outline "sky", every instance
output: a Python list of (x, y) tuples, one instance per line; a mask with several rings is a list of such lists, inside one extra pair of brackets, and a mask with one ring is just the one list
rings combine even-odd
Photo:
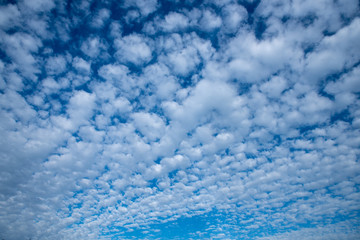
[(0, 238), (5, 240), (32, 239), (253, 239), (261, 240), (284, 239), (360, 239), (360, 13), (358, 0), (134, 0), (113, 1), (77, 0), (1, 0), (0, 8)]

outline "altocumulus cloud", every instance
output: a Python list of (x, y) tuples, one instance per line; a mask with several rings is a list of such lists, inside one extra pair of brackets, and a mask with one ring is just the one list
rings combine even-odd
[(110, 239), (360, 239), (360, 13), (358, 0), (289, 1), (285, 0), (193, 0), (80, 1), (43, 0), (0, 1), (0, 239)]

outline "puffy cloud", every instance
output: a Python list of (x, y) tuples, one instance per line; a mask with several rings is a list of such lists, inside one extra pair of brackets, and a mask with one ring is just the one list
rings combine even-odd
[(157, 139), (161, 138), (164, 133), (165, 129), (165, 126), (163, 120), (159, 117), (157, 115), (140, 112), (136, 113), (135, 113), (131, 116), (134, 120), (134, 124), (137, 129), (150, 141), (153, 141)]
[(114, 38), (120, 38), (122, 33), (122, 25), (119, 23), (115, 21), (113, 21), (112, 23), (111, 21), (110, 28), (110, 36)]
[(20, 16), (20, 12), (17, 7), (16, 5), (8, 4), (10, 5), (2, 6), (0, 7), (0, 11), (1, 15), (0, 20), (0, 27), (4, 30), (17, 26), (19, 24)]
[(189, 24), (189, 22), (188, 18), (184, 15), (180, 13), (174, 12), (172, 12), (165, 16), (165, 18), (162, 23), (160, 23), (161, 28), (165, 31), (171, 32), (185, 29)]
[[(351, 24), (343, 28), (333, 35), (328, 37), (325, 37), (315, 52), (310, 53), (307, 59), (306, 70), (305, 76), (311, 80), (318, 80), (318, 81), (327, 76), (341, 71), (345, 68), (352, 67), (359, 59), (359, 47), (355, 43), (360, 37), (360, 31), (358, 27), (360, 19), (356, 18), (351, 23)], [(326, 65), (322, 64), (325, 60), (327, 63)]]
[(66, 59), (62, 56), (58, 56), (54, 57), (51, 57), (47, 59), (46, 66), (47, 74), (50, 75), (55, 75), (63, 73), (67, 68), (67, 64)]
[(83, 53), (91, 58), (95, 58), (95, 59), (104, 57), (104, 55), (100, 56), (102, 57), (99, 56), (102, 51), (106, 49), (106, 44), (97, 37), (91, 37), (84, 41), (83, 41), (80, 48)]
[(275, 76), (271, 78), (271, 80), (266, 82), (260, 86), (261, 91), (265, 92), (268, 96), (276, 98), (276, 97), (280, 97), (282, 92), (287, 88), (287, 83), (285, 79), (281, 77), (277, 76)]
[(90, 73), (91, 69), (91, 64), (87, 62), (83, 59), (78, 57), (75, 57), (73, 60), (72, 64), (75, 69), (81, 73), (85, 74), (85, 75)]
[(215, 13), (210, 10), (207, 9), (202, 12), (202, 16), (199, 23), (199, 28), (202, 30), (210, 32), (213, 31), (221, 26), (222, 22), (221, 18), (215, 14)]
[(37, 52), (42, 45), (42, 43), (39, 39), (28, 34), (18, 32), (12, 35), (2, 34), (0, 41), (4, 46), (4, 50), (6, 53), (16, 65), (16, 66), (21, 72), (24, 76), (32, 79), (36, 78), (35, 74), (39, 73), (40, 71), (38, 64), (39, 64), (36, 58), (33, 54)]
[(81, 124), (86, 124), (92, 115), (93, 110), (95, 106), (95, 96), (84, 91), (78, 91), (74, 93), (69, 102), (68, 112), (70, 119), (71, 122), (76, 126), (77, 126)]
[[(276, 37), (262, 41), (258, 41), (253, 33), (243, 32), (241, 33), (229, 43), (228, 56), (232, 56), (229, 65), (229, 70), (232, 74), (233, 78), (237, 78), (241, 81), (249, 82), (259, 81), (276, 72), (285, 68), (289, 63), (293, 62), (297, 63), (302, 55), (299, 49), (292, 46), (293, 43), (288, 43), (284, 37)], [(256, 71), (256, 69), (262, 69), (262, 71)]]
[[(117, 86), (119, 87), (118, 91), (121, 91), (124, 96), (132, 98), (136, 97), (139, 93), (139, 89), (136, 89), (136, 84), (137, 84), (136, 80), (137, 79), (132, 76), (129, 75), (129, 70), (126, 66), (117, 64), (107, 64), (109, 65), (102, 66), (99, 70), (99, 75), (103, 78), (107, 80), (110, 84), (105, 84), (106, 88), (110, 91), (113, 86)], [(107, 92), (103, 92), (105, 93), (101, 93), (100, 97), (108, 98), (109, 96)], [(101, 85), (98, 87), (102, 87)]]
[[(150, 84), (152, 85), (154, 89), (150, 88), (152, 92), (156, 92), (155, 97), (160, 100), (169, 99), (171, 100), (179, 86), (176, 77), (171, 74), (169, 69), (163, 64), (155, 64), (149, 66), (144, 69), (144, 74), (143, 79), (146, 79), (146, 84)], [(148, 98), (147, 101), (149, 100)]]
[(120, 39), (116, 39), (114, 44), (117, 49), (116, 55), (119, 61), (122, 62), (128, 63), (132, 63), (136, 65), (140, 65), (144, 63), (146, 63), (150, 61), (152, 57), (152, 52), (147, 40), (143, 37), (140, 35), (133, 34), (124, 37)]
[(95, 15), (92, 20), (91, 25), (95, 28), (102, 28), (107, 20), (108, 20), (110, 16), (110, 12), (109, 10), (104, 8), (105, 9), (100, 9)]
[(328, 93), (334, 94), (342, 92), (353, 92), (355, 93), (360, 91), (359, 80), (358, 82), (360, 72), (360, 68), (358, 67), (357, 67), (352, 69), (349, 73), (343, 75), (339, 81), (333, 82), (328, 83), (325, 89)]
[(149, 0), (151, 1), (140, 0), (130, 1), (132, 0), (127, 0), (124, 2), (124, 6), (127, 7), (134, 7), (138, 8), (142, 15), (142, 16), (146, 17), (148, 15), (152, 13), (157, 9), (159, 4), (158, 4), (157, 0)]
[(224, 30), (227, 32), (232, 33), (236, 33), (240, 27), (242, 23), (247, 21), (248, 15), (248, 14), (245, 8), (239, 5), (235, 4), (230, 4), (225, 6), (222, 10), (223, 18), (223, 22)]
[(55, 4), (53, 0), (37, 0), (30, 2), (26, 1), (22, 1), (22, 4), (24, 4), (24, 8), (25, 7), (33, 11), (40, 12), (48, 11), (54, 8), (55, 6)]
[(209, 41), (205, 41), (201, 39), (195, 34), (186, 35), (182, 37), (178, 34), (174, 34), (167, 38), (164, 38), (162, 42), (162, 46), (167, 53), (166, 55), (161, 55), (159, 60), (171, 68), (176, 75), (187, 76), (191, 73), (195, 71), (197, 66), (200, 64), (201, 60), (205, 62), (210, 59), (210, 58), (213, 53), (213, 49)]

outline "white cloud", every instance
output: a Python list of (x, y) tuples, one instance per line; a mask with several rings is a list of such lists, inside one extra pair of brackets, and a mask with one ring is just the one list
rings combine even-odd
[(286, 89), (287, 85), (287, 83), (285, 79), (281, 77), (275, 76), (273, 77), (272, 77), (270, 81), (266, 82), (260, 86), (261, 91), (265, 92), (268, 96), (273, 97), (280, 97), (282, 92)]
[(140, 20), (140, 12), (137, 10), (130, 10), (130, 12), (129, 10), (124, 18), (126, 22), (126, 23), (130, 24), (134, 22), (139, 22)]
[[(104, 92), (100, 95), (103, 99), (103, 97), (107, 99), (109, 91), (112, 91), (113, 86), (115, 86), (119, 87), (118, 91), (121, 91), (124, 96), (133, 98), (134, 97), (138, 95), (138, 91), (135, 88), (138, 83), (139, 82), (136, 82), (137, 79), (129, 75), (129, 70), (125, 65), (115, 64), (107, 64), (109, 65), (102, 66), (99, 70), (98, 72), (101, 77), (107, 80), (109, 84), (105, 84), (105, 87), (109, 90), (105, 92)], [(98, 86), (102, 88), (102, 85)]]
[(44, 12), (49, 11), (55, 7), (55, 4), (53, 0), (35, 0), (30, 2), (28, 1), (21, 1), (22, 4), (24, 4), (24, 7), (33, 11), (40, 12)]
[(203, 61), (205, 62), (210, 59), (214, 51), (209, 41), (204, 41), (195, 34), (191, 34), (183, 36), (176, 34), (172, 34), (169, 38), (165, 38), (162, 42), (166, 55), (160, 55), (160, 61), (169, 66), (173, 70), (174, 74), (182, 76), (187, 76), (196, 70), (196, 67)]
[(187, 18), (187, 17), (180, 13), (174, 12), (172, 12), (165, 16), (165, 19), (160, 24), (161, 28), (166, 31), (170, 32), (180, 30), (182, 30), (189, 26), (189, 21)]
[(36, 74), (40, 72), (37, 60), (33, 54), (37, 52), (40, 47), (42, 46), (42, 42), (38, 39), (28, 34), (24, 33), (16, 33), (12, 35), (2, 34), (0, 40), (3, 45), (5, 45), (4, 50), (6, 53), (16, 65), (16, 66), (21, 72), (24, 76), (32, 79), (36, 79), (35, 73)]
[(74, 93), (69, 102), (68, 110), (67, 111), (69, 115), (70, 119), (71, 122), (76, 126), (87, 124), (90, 119), (91, 115), (92, 116), (95, 105), (95, 95), (87, 93), (88, 92), (82, 91), (78, 91)]
[(174, 71), (175, 74), (179, 74), (183, 76), (189, 75), (188, 74), (192, 71), (194, 71), (196, 66), (200, 63), (200, 60), (197, 54), (196, 49), (192, 48), (187, 48), (185, 49), (184, 49), (179, 52), (173, 52), (169, 54), (168, 53), (167, 60), (168, 60), (171, 67)]
[(243, 22), (247, 21), (248, 16), (247, 12), (245, 8), (239, 5), (235, 4), (230, 4), (226, 6), (222, 9), (222, 13), (224, 17), (223, 26), (226, 32), (235, 33), (237, 32)]
[(360, 91), (360, 85), (359, 81), (360, 75), (360, 67), (355, 67), (357, 68), (354, 68), (348, 73), (342, 76), (341, 79), (335, 82), (329, 82), (326, 87), (325, 90), (329, 93), (330, 93), (334, 94), (342, 92), (355, 92), (355, 93)]
[(64, 56), (57, 56), (55, 57), (51, 57), (47, 60), (46, 65), (47, 74), (50, 75), (57, 75), (63, 73), (67, 68), (67, 62)]
[(110, 25), (110, 36), (114, 38), (120, 38), (122, 33), (122, 25), (118, 22), (112, 21)]
[[(316, 51), (310, 54), (307, 59), (305, 76), (311, 81), (316, 80), (320, 80), (330, 74), (333, 74), (339, 72), (345, 68), (352, 67), (359, 59), (360, 52), (360, 48), (355, 43), (360, 37), (360, 28), (358, 27), (360, 20), (357, 18), (352, 21), (350, 25), (345, 27), (340, 30), (334, 35), (324, 38)], [(325, 62), (326, 60), (326, 64), (322, 64)]]
[(144, 74), (143, 79), (145, 79), (147, 84), (153, 84), (155, 89), (150, 89), (154, 92), (156, 92), (155, 96), (159, 99), (162, 100), (167, 99), (171, 99), (178, 88), (179, 87), (175, 76), (171, 75), (170, 70), (163, 64), (156, 64), (148, 66), (144, 70)]
[(18, 25), (19, 23), (20, 17), (20, 13), (16, 5), (8, 4), (10, 5), (2, 6), (0, 8), (0, 27), (4, 30), (8, 30), (6, 29), (12, 28)]
[(221, 82), (214, 82), (203, 80), (197, 84), (190, 96), (184, 100), (182, 106), (175, 102), (167, 102), (163, 103), (163, 107), (168, 117), (173, 120), (177, 121), (184, 130), (188, 131), (200, 124), (204, 123), (213, 119), (211, 119), (213, 111), (220, 115), (227, 115), (230, 113), (234, 99), (234, 90), (228, 85)]
[(102, 66), (99, 70), (99, 75), (109, 81), (119, 81), (123, 78), (125, 78), (129, 71), (127, 67), (123, 65), (104, 65), (106, 66)]
[[(81, 51), (86, 55), (92, 58), (98, 58), (101, 52), (106, 49), (106, 44), (101, 41), (102, 40), (97, 37), (91, 37), (89, 38), (81, 44)], [(102, 56), (99, 58), (103, 58), (104, 56)], [(105, 55), (106, 58), (106, 53)]]
[(50, 31), (49, 30), (49, 25), (46, 19), (37, 19), (35, 18), (28, 21), (27, 22), (27, 23), (32, 30), (40, 37), (43, 39), (49, 39), (53, 37), (54, 37), (54, 33)]
[(145, 17), (153, 12), (157, 9), (159, 5), (157, 1), (158, 0), (147, 0), (149, 1), (141, 0), (137, 0), (133, 1), (129, 0), (126, 0), (124, 4), (125, 7), (132, 7), (130, 6), (136, 7), (139, 9), (143, 17)]
[(87, 62), (83, 59), (78, 57), (75, 57), (73, 60), (72, 64), (75, 69), (81, 73), (85, 74), (85, 75), (90, 73), (91, 69), (91, 64)]
[(135, 127), (150, 141), (153, 141), (157, 139), (161, 138), (165, 131), (165, 125), (162, 119), (158, 116), (154, 114), (151, 114), (142, 112), (138, 112), (131, 115), (132, 119), (133, 117)]
[[(228, 56), (232, 56), (229, 66), (229, 70), (232, 74), (233, 78), (239, 79), (240, 81), (253, 82), (259, 81), (272, 74), (284, 68), (293, 62), (296, 64), (301, 56), (299, 49), (293, 47), (291, 43), (287, 42), (285, 38), (281, 37), (275, 37), (271, 39), (267, 39), (259, 42), (252, 33), (243, 32), (241, 33), (229, 43)], [(262, 71), (257, 71), (257, 69), (262, 69)], [(277, 53), (281, 52), (281, 54)]]
[(12, 114), (14, 114), (14, 118), (19, 120), (24, 123), (26, 123), (30, 121), (35, 117), (36, 117), (36, 112), (25, 100), (21, 95), (11, 90), (10, 90), (8, 91), (7, 91), (3, 94), (1, 94), (0, 103), (3, 109), (7, 109), (11, 110)]
[(7, 75), (7, 77), (4, 73), (4, 76), (6, 80), (7, 84), (6, 84), (9, 89), (12, 89), (16, 91), (21, 91), (24, 86), (22, 78), (17, 73), (13, 72), (12, 72)]
[(150, 61), (152, 56), (152, 52), (147, 40), (143, 37), (140, 35), (132, 34), (134, 35), (129, 35), (124, 37), (120, 39), (116, 39), (114, 43), (116, 48), (117, 48), (116, 56), (119, 61), (127, 63), (128, 62), (132, 63), (136, 65), (140, 65), (144, 63), (146, 63)]
[(222, 22), (221, 18), (215, 14), (215, 13), (208, 9), (207, 9), (202, 12), (202, 16), (199, 23), (199, 28), (202, 30), (206, 31), (211, 32), (217, 29), (221, 26)]
[(110, 17), (110, 13), (111, 14), (109, 10), (104, 8), (105, 9), (100, 9), (94, 16), (92, 21), (91, 24), (94, 28), (102, 28), (106, 22)]
[(281, 233), (271, 237), (261, 237), (256, 239), (268, 240), (273, 239), (286, 239), (295, 238), (300, 240), (303, 239), (309, 239), (307, 238), (316, 239), (357, 239), (360, 234), (357, 230), (348, 227), (354, 223), (346, 221), (342, 221), (342, 222), (331, 224), (327, 226), (322, 226), (316, 229), (310, 228), (305, 228), (297, 230), (293, 230), (289, 232)]

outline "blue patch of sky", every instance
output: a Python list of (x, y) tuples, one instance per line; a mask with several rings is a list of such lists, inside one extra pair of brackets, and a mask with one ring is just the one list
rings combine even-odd
[[(209, 233), (207, 233), (207, 229), (209, 226), (211, 219), (208, 214), (203, 215), (188, 217), (180, 217), (176, 220), (160, 224), (151, 224), (148, 226), (149, 232), (144, 233), (144, 229), (137, 229), (132, 232), (128, 232), (124, 229), (120, 229), (126, 232), (120, 237), (135, 238), (139, 239), (147, 237), (151, 239), (155, 239), (159, 238), (164, 239), (184, 239), (195, 238), (194, 233), (198, 231), (202, 233), (202, 237), (210, 237)], [(200, 237), (196, 239), (201, 239)], [(151, 237), (149, 233), (151, 233)]]
[(266, 21), (266, 19), (260, 18), (256, 18), (258, 19), (254, 20), (254, 31), (256, 39), (261, 40), (263, 37), (263, 35), (267, 28)]
[[(129, 231), (125, 228), (109, 227), (108, 235), (113, 236), (119, 231), (124, 233), (117, 235), (120, 237), (139, 239), (147, 238), (148, 239), (207, 239), (215, 236), (220, 233), (226, 234), (221, 236), (233, 239), (253, 239), (260, 237), (272, 236), (279, 233), (284, 233), (290, 231), (298, 230), (304, 228), (311, 228), (315, 229), (322, 225), (338, 223), (348, 219), (345, 215), (338, 215), (334, 217), (325, 218), (317, 223), (306, 219), (302, 222), (273, 226), (271, 213), (280, 210), (274, 208), (270, 209), (259, 210), (256, 214), (261, 214), (269, 217), (261, 222), (254, 221), (254, 215), (250, 212), (237, 213), (235, 214), (230, 211), (225, 211), (217, 209), (201, 214), (196, 214), (190, 217), (182, 216), (175, 220), (164, 223), (149, 224), (146, 228), (139, 228)], [(297, 201), (287, 201), (281, 209), (284, 213), (289, 206)], [(118, 231), (110, 231), (115, 228)]]
[(240, 0), (239, 2), (247, 11), (249, 15), (252, 15), (258, 6), (260, 4), (261, 0), (248, 1), (249, 0)]
[(338, 121), (342, 121), (350, 123), (353, 121), (353, 117), (351, 115), (350, 111), (347, 109), (344, 110), (340, 112), (336, 113), (335, 113), (331, 116), (330, 123), (334, 124), (334, 123)]

